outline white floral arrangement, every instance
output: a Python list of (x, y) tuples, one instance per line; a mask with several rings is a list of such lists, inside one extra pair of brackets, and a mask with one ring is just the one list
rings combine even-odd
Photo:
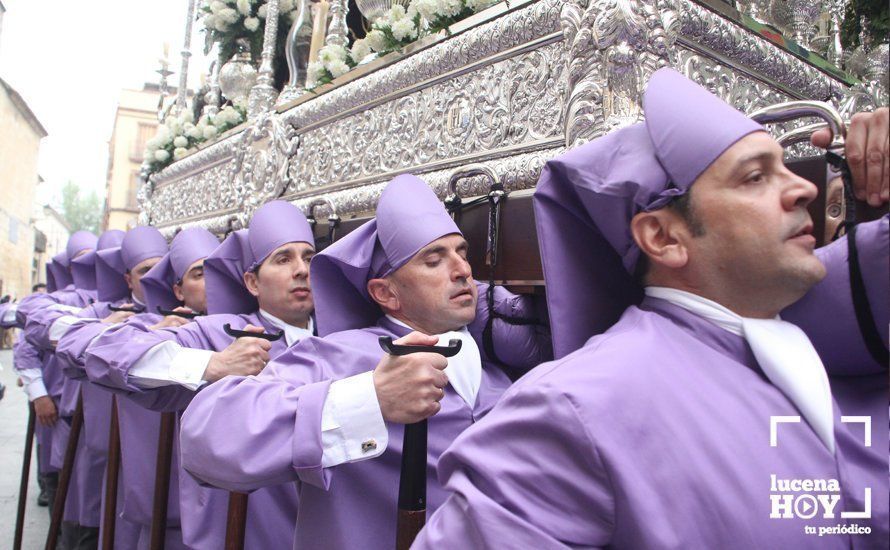
[(308, 71), (307, 87), (310, 91), (319, 86), (330, 82), (356, 66), (373, 53), (379, 56), (402, 48), (424, 36), (444, 30), (456, 22), (491, 6), (499, 0), (412, 0), (406, 9), (402, 4), (395, 4), (385, 13), (375, 20), (365, 38), (356, 40), (349, 49), (339, 46), (326, 46), (320, 50), (318, 60), (309, 64)]
[(185, 110), (178, 115), (168, 115), (158, 129), (154, 137), (148, 140), (143, 155), (142, 172), (145, 177), (160, 171), (172, 163), (196, 151), (198, 145), (214, 139), (228, 130), (237, 126), (246, 120), (246, 105), (228, 105), (212, 116), (204, 115), (195, 123), (191, 110)]
[[(249, 51), (256, 62), (262, 51), (266, 17), (268, 9), (267, 0), (203, 0), (198, 14), (205, 33), (205, 54), (209, 53), (214, 43), (218, 44), (220, 58), (224, 64), (239, 50), (239, 41), (247, 41), (250, 46)], [(279, 0), (279, 19), (274, 66), (286, 67), (284, 48), (288, 31), (299, 13), (299, 0)]]

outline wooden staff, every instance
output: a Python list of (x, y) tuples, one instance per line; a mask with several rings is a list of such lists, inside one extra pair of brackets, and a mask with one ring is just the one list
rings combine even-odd
[[(53, 507), (50, 526), (45, 545), (45, 550), (55, 550), (59, 535), (71, 477), (73, 470), (79, 438), (83, 423), (83, 412), (82, 393), (79, 389), (76, 407), (72, 421), (62, 470), (60, 474), (58, 486)], [(59, 421), (63, 421), (60, 417)]]
[(166, 412), (161, 414), (157, 456), (150, 544), (150, 550), (163, 550), (165, 546), (167, 523), (167, 506), (169, 494), (173, 445), (175, 432), (176, 412)]
[(105, 507), (102, 522), (103, 531), (102, 550), (112, 550), (114, 546), (116, 521), (117, 495), (121, 453), (119, 425), (116, 403), (116, 396), (112, 395), (109, 436), (104, 503)]
[(224, 550), (243, 550), (245, 538), (248, 500), (248, 493), (229, 492), (229, 498), (227, 516), (227, 525)]
[[(242, 550), (244, 546), (246, 527), (248, 499), (247, 493), (230, 492), (227, 515), (227, 526), (225, 542), (225, 550)], [(236, 339), (243, 337), (260, 338), (273, 342), (283, 337), (283, 330), (275, 334), (260, 332), (245, 331), (234, 329), (228, 323), (223, 326), (225, 332)]]
[[(426, 481), (428, 424), (426, 420), (405, 426), (401, 462), (396, 539), (396, 550), (408, 550), (425, 523), (426, 511)], [(382, 349), (390, 355), (399, 356), (415, 353), (437, 353), (446, 357), (452, 357), (460, 351), (462, 343), (459, 339), (450, 340), (448, 347), (432, 346), (396, 345), (391, 337), (381, 336), (379, 342)]]
[(13, 550), (21, 550), (24, 522), (24, 516), (26, 508), (27, 491), (30, 473), (30, 468), (35, 430), (35, 426), (36, 414), (33, 402), (29, 402), (29, 416), (26, 433), (26, 439), (23, 460), (17, 514), (15, 528), (14, 541)]

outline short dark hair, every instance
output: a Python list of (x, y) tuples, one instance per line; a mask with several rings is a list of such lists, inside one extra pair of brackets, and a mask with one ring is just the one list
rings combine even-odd
[(44, 283), (38, 283), (32, 286), (32, 292), (36, 292), (40, 289), (42, 288), (46, 288), (48, 286)]
[[(699, 237), (705, 235), (705, 228), (693, 207), (691, 199), (691, 190), (670, 200), (664, 208), (670, 208), (679, 214), (689, 227), (691, 232), (694, 237)], [(648, 257), (642, 250), (634, 270), (633, 277), (635, 282), (641, 286), (645, 286), (645, 280), (650, 268), (650, 262)]]

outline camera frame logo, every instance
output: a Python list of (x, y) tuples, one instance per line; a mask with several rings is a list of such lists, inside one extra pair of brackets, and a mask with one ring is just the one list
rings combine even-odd
[[(865, 486), (863, 497), (864, 506), (862, 510), (837, 510), (841, 496), (840, 484), (837, 479), (781, 479), (775, 474), (770, 474), (770, 483), (771, 519), (833, 519), (839, 517), (843, 519), (870, 519), (872, 489)], [(821, 536), (833, 534), (870, 534), (871, 527), (845, 523), (832, 526), (805, 526), (805, 533)], [(779, 426), (785, 424), (801, 424), (801, 416), (770, 416), (770, 447), (779, 447)], [(871, 429), (872, 419), (868, 416), (841, 416), (841, 422), (846, 424), (861, 423), (864, 429), (863, 443), (865, 447), (871, 447)]]

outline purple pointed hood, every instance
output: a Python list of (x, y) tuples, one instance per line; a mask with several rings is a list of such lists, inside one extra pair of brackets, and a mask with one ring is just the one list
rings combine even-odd
[(243, 275), (254, 262), (248, 240), (248, 230), (243, 229), (230, 234), (205, 260), (204, 265), (205, 286), (208, 314), (227, 313), (250, 313), (258, 310), (258, 304), (255, 297), (248, 292), (243, 282)]
[(120, 246), (102, 250), (97, 253), (96, 270), (98, 297), (100, 301), (111, 302), (127, 298), (131, 293), (124, 277), (125, 273), (146, 259), (165, 256), (168, 249), (166, 241), (159, 231), (153, 227), (142, 226), (129, 230), (124, 236)]
[(232, 233), (205, 262), (205, 286), (207, 290), (208, 313), (252, 313), (259, 307), (256, 299), (247, 289), (243, 281), (244, 273), (254, 270), (277, 248), (290, 242), (305, 242), (314, 246), (313, 233), (303, 213), (294, 205), (285, 201), (272, 201), (257, 209), (250, 222), (248, 230), (242, 230)]
[(55, 270), (54, 263), (51, 259), (46, 262), (45, 266), (46, 284), (47, 285), (46, 292), (49, 293), (55, 292), (58, 288), (55, 279)]
[(97, 290), (96, 273), (96, 269), (95, 265), (98, 251), (120, 246), (125, 233), (120, 230), (107, 230), (98, 239), (95, 250), (91, 250), (85, 254), (71, 261), (70, 270), (76, 287), (87, 290)]
[(312, 291), (315, 299), (316, 326), (321, 337), (335, 332), (372, 326), (382, 314), (377, 304), (372, 301), (367, 292), (368, 279), (383, 277), (395, 271), (407, 262), (420, 250), (433, 241), (447, 235), (461, 233), (443, 205), (425, 182), (412, 175), (401, 175), (392, 180), (382, 192), (376, 211), (376, 217), (327, 248), (313, 258), (310, 271)]
[(207, 258), (218, 246), (219, 242), (213, 234), (202, 228), (189, 228), (178, 233), (171, 243), (169, 251), (141, 280), (147, 307), (149, 312), (154, 313), (160, 308), (170, 310), (182, 305), (173, 292), (173, 286), (183, 278), (191, 265), (200, 260)]
[(60, 252), (53, 257), (51, 264), (47, 264), (49, 270), (51, 270), (56, 290), (61, 290), (72, 284), (73, 280), (68, 267), (70, 262), (68, 260), (66, 252)]
[(91, 232), (83, 230), (78, 230), (69, 237), (66, 247), (66, 254), (67, 258), (72, 259), (79, 253), (85, 250), (95, 250), (97, 245), (97, 237)]
[(534, 195), (536, 224), (546, 284), (555, 358), (560, 358), (583, 346), (587, 339), (608, 329), (628, 306), (639, 300), (643, 290), (631, 279), (641, 252), (631, 236), (630, 221), (637, 213), (662, 208), (675, 197), (685, 194), (699, 176), (727, 149), (740, 139), (762, 127), (703, 88), (671, 69), (662, 69), (653, 74), (643, 99), (646, 122), (624, 128), (569, 151), (545, 164)]
[(313, 246), (315, 242), (311, 227), (302, 211), (294, 205), (285, 201), (271, 201), (256, 210), (249, 224), (248, 241), (254, 260), (252, 264), (248, 266), (248, 271), (255, 269), (261, 263), (275, 250), (282, 245), (293, 242), (305, 242)]

